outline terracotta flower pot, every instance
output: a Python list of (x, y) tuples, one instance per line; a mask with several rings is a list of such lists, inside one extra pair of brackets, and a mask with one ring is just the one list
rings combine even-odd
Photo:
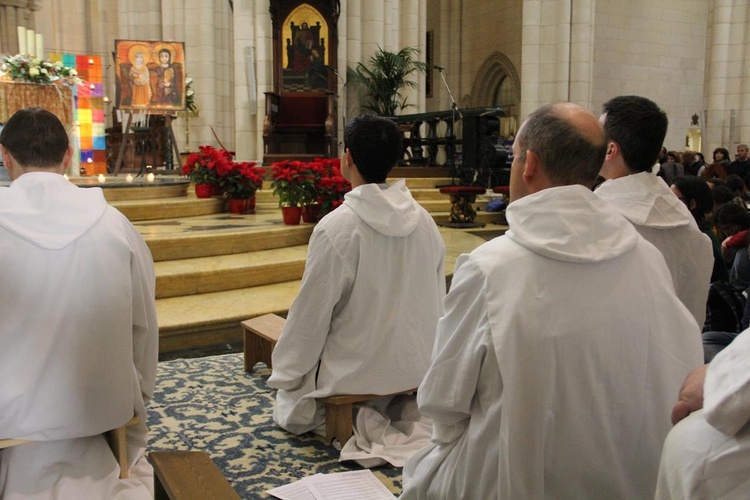
[(294, 206), (296, 207), (281, 207), (283, 219), (285, 225), (299, 225), (302, 213), (302, 207)]
[(312, 204), (310, 205), (306, 205), (302, 207), (302, 218), (303, 222), (308, 223), (313, 223), (318, 221), (318, 216), (320, 209), (320, 204)]
[(201, 198), (211, 198), (213, 191), (213, 186), (209, 184), (195, 184), (195, 189), (196, 197)]
[(236, 214), (240, 214), (253, 213), (255, 210), (255, 198), (241, 199), (229, 199), (228, 202), (230, 212)]

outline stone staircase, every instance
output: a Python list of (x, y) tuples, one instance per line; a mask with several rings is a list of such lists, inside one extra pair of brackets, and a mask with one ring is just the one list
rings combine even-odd
[[(240, 344), (242, 336), (239, 323), (248, 318), (269, 313), (285, 314), (296, 296), (304, 268), (308, 240), (315, 225), (283, 226), (277, 201), (267, 185), (256, 194), (256, 214), (234, 215), (224, 212), (224, 202), (221, 198), (199, 199), (194, 196), (192, 188), (175, 196), (154, 199), (109, 201), (134, 223), (151, 250), (155, 262), (157, 310), (160, 333), (160, 353), (165, 356), (178, 351)], [(485, 231), (494, 236), (505, 230), (502, 214), (491, 214), (480, 211), (476, 219), (487, 224), (485, 229), (460, 230), (441, 227), (440, 231), (447, 245), (446, 272), (450, 278), (457, 255), (468, 252), (485, 241), (479, 234)], [(440, 194), (435, 185), (450, 183), (450, 178), (408, 178), (407, 183), (414, 196), (433, 216), (437, 222), (449, 221), (450, 203), (447, 196)], [(485, 204), (480, 200), (476, 206), (480, 208)]]

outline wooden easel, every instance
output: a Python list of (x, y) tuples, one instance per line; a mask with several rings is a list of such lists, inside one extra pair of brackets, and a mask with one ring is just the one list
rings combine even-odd
[[(129, 111), (125, 129), (115, 165), (113, 173), (116, 177), (119, 173), (121, 168), (125, 150), (126, 149), (131, 132), (131, 128), (133, 119), (133, 115), (132, 111)], [(180, 155), (172, 125), (172, 114), (157, 111), (155, 112), (149, 112), (149, 114), (163, 114), (165, 117), (165, 128), (169, 137), (170, 142), (173, 149), (174, 158), (179, 166)]]

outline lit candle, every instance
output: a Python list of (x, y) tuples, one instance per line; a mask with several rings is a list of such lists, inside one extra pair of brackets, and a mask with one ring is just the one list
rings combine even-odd
[(102, 174), (100, 174), (99, 173), (98, 178), (99, 183), (104, 183), (106, 181), (106, 177)]
[(36, 43), (35, 32), (32, 30), (26, 30), (27, 40), (27, 52), (31, 57), (36, 57)]
[(93, 163), (93, 159), (89, 157), (89, 159), (88, 157), (86, 161), (88, 164), (92, 164)]
[(37, 58), (42, 59), (44, 59), (44, 50), (43, 35), (41, 34), (36, 34), (35, 36), (36, 50), (36, 54)]
[(134, 179), (134, 178), (131, 174), (127, 174), (126, 178), (126, 182), (128, 183), (132, 183)]
[(17, 27), (18, 36), (19, 54), (23, 54), (27, 53), (27, 41), (26, 28), (21, 26)]
[(154, 182), (155, 178), (155, 175), (152, 173), (148, 173), (146, 176), (147, 181), (150, 182)]

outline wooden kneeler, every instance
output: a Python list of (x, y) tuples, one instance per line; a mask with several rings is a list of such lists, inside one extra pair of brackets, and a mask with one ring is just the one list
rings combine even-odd
[(148, 454), (148, 460), (154, 468), (154, 500), (240, 500), (239, 496), (208, 455), (202, 451), (178, 451), (158, 452), (154, 451)]
[(349, 440), (353, 434), (353, 404), (360, 403), (382, 397), (391, 397), (399, 395), (408, 395), (416, 393), (417, 389), (415, 388), (404, 391), (385, 395), (339, 395), (321, 399), (325, 405), (326, 423), (326, 442), (331, 443), (337, 439), (342, 446)]
[(254, 365), (258, 362), (264, 362), (270, 370), (272, 367), (272, 352), (282, 332), (286, 320), (275, 314), (268, 314), (257, 317), (242, 322), (243, 334), (244, 368), (245, 372), (252, 372)]

